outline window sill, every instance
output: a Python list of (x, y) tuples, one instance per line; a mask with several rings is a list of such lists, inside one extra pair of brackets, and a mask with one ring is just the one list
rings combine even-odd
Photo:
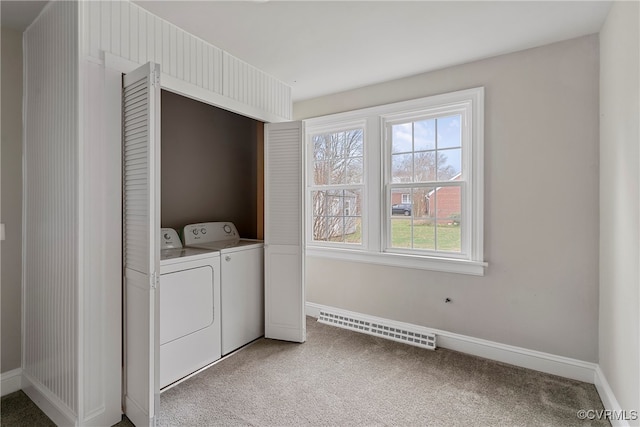
[(484, 276), (484, 270), (489, 264), (481, 261), (472, 261), (448, 258), (442, 258), (391, 253), (376, 253), (353, 250), (332, 248), (311, 247), (307, 247), (305, 255), (326, 258), (368, 263), (391, 266), (443, 272), (480, 276)]

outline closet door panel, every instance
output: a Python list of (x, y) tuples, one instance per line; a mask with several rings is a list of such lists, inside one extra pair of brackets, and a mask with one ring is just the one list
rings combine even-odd
[(303, 161), (302, 122), (285, 122), (265, 125), (265, 308), (265, 337), (289, 341), (302, 342), (306, 340), (306, 321), (304, 311), (305, 297), (304, 293), (303, 198)]
[(122, 114), (123, 166), (123, 257), (125, 298), (124, 341), (125, 363), (125, 413), (136, 426), (155, 426), (159, 400), (159, 284), (160, 175), (160, 67), (152, 62), (147, 64), (125, 75), (123, 81)]

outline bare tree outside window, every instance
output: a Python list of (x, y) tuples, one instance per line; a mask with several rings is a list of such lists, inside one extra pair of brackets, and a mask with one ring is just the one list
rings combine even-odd
[(319, 134), (312, 137), (313, 151), (313, 186), (312, 197), (313, 223), (312, 238), (316, 241), (324, 241), (354, 243), (361, 243), (361, 187), (363, 183), (363, 129), (352, 129), (343, 131)]

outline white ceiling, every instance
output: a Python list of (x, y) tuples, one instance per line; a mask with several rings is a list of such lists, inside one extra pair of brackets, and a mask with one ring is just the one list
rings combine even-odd
[(610, 2), (584, 1), (472, 1), (468, 2), (456, 1), (257, 1), (248, 2), (187, 1), (134, 1), (140, 6), (236, 56), (292, 86), (294, 100), (305, 99), (411, 75), (598, 32), (610, 8)]
[[(610, 1), (342, 1), (145, 1), (137, 0), (137, 4), (154, 14), (221, 48), (292, 86), (294, 101), (301, 100), (407, 76), (594, 33), (599, 32), (611, 5)], [(43, 1), (27, 1), (15, 2), (2, 0), (2, 25), (26, 27), (42, 8)]]

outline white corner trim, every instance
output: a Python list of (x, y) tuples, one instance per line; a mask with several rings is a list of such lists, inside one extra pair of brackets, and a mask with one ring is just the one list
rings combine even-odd
[[(436, 346), (521, 367), (593, 384), (598, 365), (593, 363), (509, 345), (440, 330), (430, 328), (428, 329), (436, 334)], [(375, 317), (360, 313), (356, 313), (319, 304), (307, 302), (305, 309), (306, 316), (319, 317), (320, 311), (325, 310), (341, 311), (347, 313), (352, 313), (361, 317), (370, 317), (373, 321)], [(411, 325), (415, 327), (422, 327), (418, 325)]]
[[(600, 366), (597, 366), (594, 375), (594, 383), (605, 409), (617, 414), (622, 414), (623, 411), (616, 398)], [(627, 420), (618, 420), (613, 417), (610, 420), (612, 427), (629, 427), (630, 425)]]
[(22, 389), (33, 402), (58, 426), (73, 426), (77, 425), (77, 415), (69, 408), (56, 396), (41, 383), (32, 377), (26, 372), (22, 371)]
[(1, 391), (1, 397), (19, 390), (22, 388), (22, 368), (18, 368), (13, 370), (5, 372), (0, 375)]

